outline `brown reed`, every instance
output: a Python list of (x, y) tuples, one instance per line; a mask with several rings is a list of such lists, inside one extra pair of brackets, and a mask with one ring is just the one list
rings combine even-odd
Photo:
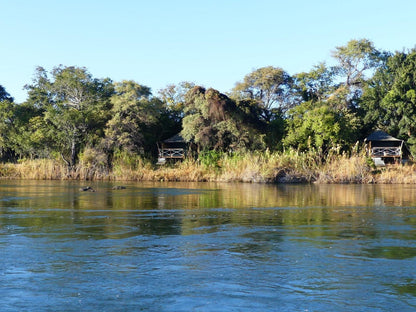
[(231, 182), (268, 183), (411, 183), (416, 183), (416, 165), (390, 165), (384, 168), (374, 168), (364, 152), (340, 153), (336, 150), (332, 150), (325, 154), (318, 150), (313, 150), (305, 152), (290, 149), (283, 152), (252, 152), (228, 154), (222, 154), (219, 160), (215, 160), (215, 166), (208, 166), (197, 159), (188, 159), (159, 166), (150, 161), (139, 156), (129, 157), (122, 155), (114, 158), (111, 168), (108, 164), (106, 155), (98, 154), (94, 151), (84, 151), (77, 166), (70, 168), (62, 161), (51, 159), (22, 160), (15, 164), (0, 164), (0, 178), (17, 179), (60, 180), (72, 179), (77, 180), (147, 181), (178, 181), (195, 182), (208, 181)]

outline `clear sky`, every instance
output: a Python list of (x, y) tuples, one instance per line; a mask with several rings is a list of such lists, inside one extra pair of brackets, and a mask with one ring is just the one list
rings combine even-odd
[(282, 68), (291, 74), (307, 71), (320, 62), (331, 63), (331, 51), (353, 39), (370, 39), (378, 49), (392, 51), (415, 48), (416, 40), (416, 0), (350, 0), (346, 1), (326, 0), (213, 0), (204, 1), (180, 0), (0, 0), (0, 24), (1, 34), (0, 63), (0, 84), (20, 103), (26, 99), (26, 91), (22, 90), (25, 84), (31, 84), (36, 66), (42, 66), (48, 71), (57, 65), (86, 67), (95, 78), (110, 77), (113, 81), (132, 80), (151, 88), (154, 94), (169, 84), (189, 81), (227, 93), (252, 70), (265, 66), (274, 66)]

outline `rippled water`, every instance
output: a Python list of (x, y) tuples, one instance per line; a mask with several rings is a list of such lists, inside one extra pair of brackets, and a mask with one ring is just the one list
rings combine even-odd
[(81, 184), (73, 182), (15, 181), (1, 181), (0, 189), (0, 311), (416, 311), (416, 186), (311, 185), (197, 184), (180, 184), (128, 183), (125, 190), (112, 190), (113, 183), (93, 183), (96, 192), (79, 192)]

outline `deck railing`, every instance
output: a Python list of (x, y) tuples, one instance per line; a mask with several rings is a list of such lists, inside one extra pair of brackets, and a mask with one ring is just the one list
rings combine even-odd
[(371, 150), (372, 157), (401, 157), (402, 154), (401, 147), (372, 147)]
[(185, 156), (184, 149), (182, 148), (163, 148), (159, 150), (159, 158), (184, 158)]

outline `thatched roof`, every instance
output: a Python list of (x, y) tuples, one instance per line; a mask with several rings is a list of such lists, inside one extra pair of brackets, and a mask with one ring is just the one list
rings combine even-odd
[(163, 141), (165, 143), (186, 143), (185, 139), (179, 134), (177, 134)]
[(379, 130), (377, 130), (369, 135), (366, 139), (366, 141), (385, 141), (398, 142), (402, 142), (402, 140), (395, 138), (383, 131)]

